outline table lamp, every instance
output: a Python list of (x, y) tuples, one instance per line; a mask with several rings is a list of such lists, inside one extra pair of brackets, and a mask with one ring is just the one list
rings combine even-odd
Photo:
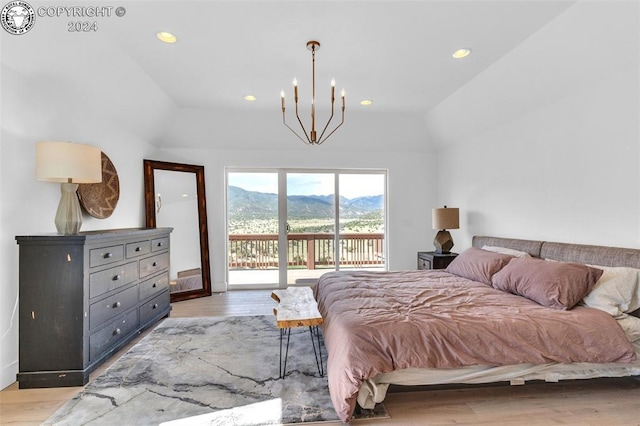
[(82, 215), (76, 192), (79, 183), (97, 183), (102, 182), (101, 150), (95, 146), (66, 142), (38, 142), (36, 146), (36, 176), (39, 181), (61, 182), (61, 196), (54, 222), (58, 233), (65, 235), (77, 234), (82, 224)]
[(432, 228), (439, 230), (434, 240), (434, 245), (438, 254), (448, 254), (454, 245), (453, 240), (447, 229), (459, 229), (459, 208), (448, 208), (445, 204), (444, 208), (438, 208), (432, 209)]

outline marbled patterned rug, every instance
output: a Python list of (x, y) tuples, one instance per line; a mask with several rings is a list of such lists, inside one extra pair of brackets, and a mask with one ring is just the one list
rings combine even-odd
[[(285, 380), (279, 379), (279, 333), (273, 316), (256, 316), (251, 317), (224, 317), (170, 318), (166, 319), (44, 423), (48, 425), (157, 425), (163, 423), (170, 425), (263, 425), (331, 421), (339, 422), (330, 400), (326, 377), (319, 377), (307, 327), (292, 330)], [(380, 406), (370, 417), (387, 417), (384, 407)], [(323, 353), (326, 367), (326, 351), (323, 346)]]

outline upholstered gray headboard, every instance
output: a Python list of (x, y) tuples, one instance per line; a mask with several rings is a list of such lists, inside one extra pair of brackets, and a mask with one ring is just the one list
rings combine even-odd
[(605, 266), (620, 266), (636, 268), (640, 269), (640, 249), (619, 248), (613, 247), (573, 244), (541, 241), (514, 239), (486, 236), (474, 236), (472, 244), (475, 248), (480, 248), (484, 245), (505, 247), (527, 252), (533, 256), (552, 260), (581, 263)]
[[(515, 239), (486, 236), (473, 236), (472, 247), (481, 248), (486, 245), (504, 247), (527, 252), (532, 256), (559, 261), (572, 262), (604, 266), (630, 267), (640, 269), (640, 249), (620, 248), (612, 247), (574, 244), (540, 241)], [(640, 309), (632, 314), (640, 318)]]
[(480, 248), (484, 246), (492, 246), (503, 247), (526, 252), (535, 257), (540, 257), (541, 249), (543, 242), (541, 241), (513, 239), (487, 236), (474, 236), (472, 243), (473, 247)]

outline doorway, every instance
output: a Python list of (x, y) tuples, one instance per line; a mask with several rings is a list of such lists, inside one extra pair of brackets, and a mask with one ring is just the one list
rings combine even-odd
[(385, 222), (386, 218), (386, 170), (315, 170), (281, 169), (234, 169), (226, 171), (227, 257), (227, 280), (229, 289), (282, 288), (293, 285), (313, 285), (322, 274), (332, 271), (350, 269), (386, 270)]

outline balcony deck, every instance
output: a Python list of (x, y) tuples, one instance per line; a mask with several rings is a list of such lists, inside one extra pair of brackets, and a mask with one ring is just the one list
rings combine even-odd
[[(279, 280), (278, 243), (278, 234), (231, 234), (229, 238), (229, 266), (228, 282), (231, 286), (254, 287), (276, 287)], [(321, 275), (336, 269), (336, 239), (333, 233), (293, 233), (287, 235), (288, 245), (287, 285), (313, 285)], [(383, 244), (385, 235), (381, 233), (355, 234), (341, 233), (338, 239), (338, 264), (341, 270), (358, 269), (385, 270), (385, 264)]]

